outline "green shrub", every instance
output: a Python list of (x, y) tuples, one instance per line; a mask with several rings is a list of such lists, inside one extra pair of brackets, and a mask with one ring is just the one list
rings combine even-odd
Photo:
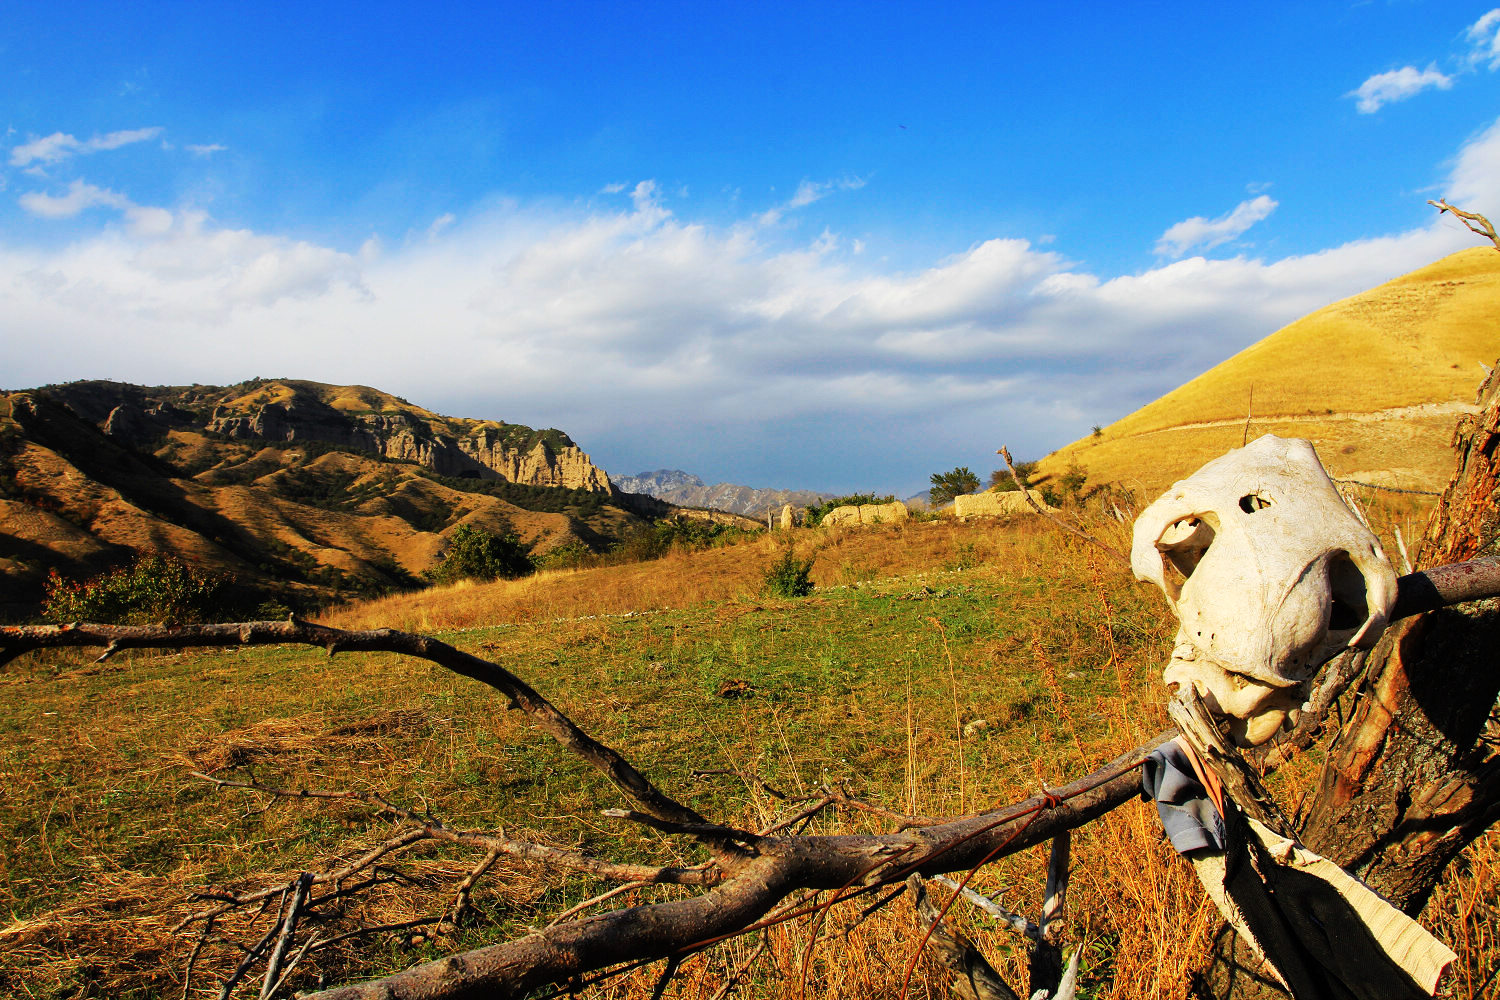
[(191, 623), (217, 620), (226, 612), (227, 594), (233, 578), (216, 574), (156, 554), (83, 582), (67, 580), (53, 569), (46, 583), (42, 611), (49, 619), (59, 622), (85, 621), (112, 624), (140, 625), (161, 622)]
[(513, 534), (498, 535), (469, 525), (459, 525), (449, 539), (449, 546), (440, 565), (426, 575), (435, 584), (452, 583), (462, 579), (488, 581), (500, 578), (516, 578), (530, 574), (535, 569), (527, 547)]
[[(1018, 491), (1021, 487), (1008, 469), (992, 470), (989, 483), (991, 489), (1001, 492)], [(1031, 480), (1037, 473), (1039, 463), (1035, 461), (1020, 461), (1015, 463), (1016, 472), (1024, 483), (1029, 484)]]
[(765, 590), (774, 596), (793, 598), (805, 596), (811, 593), (814, 587), (809, 574), (813, 563), (813, 559), (801, 560), (797, 558), (793, 549), (787, 548), (776, 562), (772, 563), (764, 577)]
[(557, 547), (538, 557), (533, 557), (533, 562), (537, 569), (577, 569), (596, 564), (598, 560), (597, 554), (581, 542), (573, 541)]
[(1088, 478), (1086, 470), (1075, 462), (1070, 464), (1059, 479), (1059, 485), (1065, 497), (1075, 503), (1080, 502), (1084, 499), (1083, 490)]
[(641, 526), (624, 535), (609, 551), (613, 562), (641, 562), (660, 558), (674, 549), (692, 551), (732, 544), (758, 534), (737, 526), (714, 522), (704, 519), (678, 515)]

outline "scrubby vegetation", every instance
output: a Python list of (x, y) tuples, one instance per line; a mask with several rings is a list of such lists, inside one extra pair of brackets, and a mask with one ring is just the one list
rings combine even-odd
[(764, 580), (766, 591), (772, 595), (785, 598), (795, 598), (807, 596), (815, 589), (809, 574), (813, 564), (813, 559), (799, 559), (793, 548), (787, 547), (778, 559), (772, 563), (766, 573)]
[(1019, 491), (1024, 485), (1029, 486), (1038, 471), (1039, 462), (1033, 461), (1016, 461), (1015, 466), (1016, 474), (1020, 477), (1021, 483), (1017, 481), (1008, 468), (995, 469), (990, 473), (989, 488), (1002, 492)]
[(42, 611), (53, 622), (83, 621), (132, 625), (166, 622), (190, 623), (219, 620), (239, 609), (228, 599), (233, 578), (204, 571), (172, 559), (153, 555), (91, 579), (79, 581), (67, 580), (54, 569), (48, 577)]
[(518, 537), (510, 533), (499, 535), (468, 525), (460, 525), (450, 537), (448, 547), (440, 564), (427, 577), (435, 584), (447, 584), (466, 579), (485, 581), (500, 579), (512, 579), (530, 574), (535, 568), (527, 547), (521, 543)]

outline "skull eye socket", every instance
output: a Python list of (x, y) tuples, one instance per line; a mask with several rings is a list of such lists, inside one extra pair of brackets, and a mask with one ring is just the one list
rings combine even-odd
[(1273, 501), (1269, 498), (1259, 493), (1252, 493), (1241, 497), (1239, 501), (1240, 508), (1247, 513), (1253, 513), (1271, 506)]
[(1356, 631), (1369, 617), (1365, 578), (1347, 552), (1338, 552), (1330, 560), (1328, 570), (1332, 599), (1328, 626), (1330, 631)]

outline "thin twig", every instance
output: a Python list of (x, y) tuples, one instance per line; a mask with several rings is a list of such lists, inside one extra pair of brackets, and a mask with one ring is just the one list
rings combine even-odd
[(608, 818), (630, 821), (665, 832), (717, 838), (725, 840), (752, 844), (761, 838), (756, 834), (730, 827), (714, 824), (686, 824), (663, 820), (657, 817), (637, 811), (617, 808), (602, 809), (600, 814)]
[(710, 1000), (725, 1000), (757, 959), (767, 950), (767, 937), (763, 934), (758, 945), (750, 954), (731, 974), (719, 990), (714, 993)]
[(1029, 505), (1039, 514), (1064, 530), (1098, 547), (1128, 569), (1131, 561), (1114, 547), (1051, 513), (1039, 505), (1021, 478), (1017, 474), (1008, 447), (1002, 446), (997, 452), (1004, 460), (1009, 471), (1020, 487), (1023, 496)]
[(1242, 436), (1242, 448), (1245, 447), (1248, 441), (1248, 434), (1251, 426), (1251, 422), (1253, 411), (1253, 382), (1249, 387), (1249, 398), (1247, 404), (1247, 415)]
[(619, 895), (650, 885), (650, 882), (633, 882), (617, 886), (605, 892), (585, 900), (555, 916), (546, 926), (550, 927), (562, 923), (568, 918), (586, 909)]
[(281, 933), (267, 963), (267, 967), (259, 1000), (271, 1000), (280, 982), (280, 971), (288, 947), (295, 932), (300, 912), (311, 889), (313, 878), (311, 873), (304, 872), (297, 878), (291, 902), (283, 921)]
[(277, 933), (281, 926), (280, 914), (284, 910), (285, 900), (285, 892), (290, 886), (283, 888), (283, 905), (278, 910), (278, 920), (253, 947), (248, 949), (236, 969), (222, 985), (218, 1000), (228, 1000), (232, 992)]
[(211, 918), (205, 922), (202, 931), (194, 945), (185, 967), (182, 996), (183, 1000), (187, 1000), (189, 993), (194, 966), (203, 948), (207, 942), (214, 926), (215, 920)]
[(1442, 492), (1390, 487), (1351, 479), (1331, 479), (1334, 483), (1342, 485), (1353, 485), (1379, 491), (1398, 494), (1430, 496), (1440, 496)]
[(961, 886), (949, 877), (940, 875), (929, 880), (940, 884), (958, 894), (972, 905), (1011, 928), (1015, 932), (1032, 939), (1039, 939), (1042, 930), (1023, 915), (1012, 912), (991, 898), (982, 894), (967, 886)]
[(473, 888), (502, 855), (502, 851), (492, 848), (485, 856), (478, 865), (474, 867), (456, 889), (454, 902), (448, 911), (448, 922), (456, 926), (469, 904)]

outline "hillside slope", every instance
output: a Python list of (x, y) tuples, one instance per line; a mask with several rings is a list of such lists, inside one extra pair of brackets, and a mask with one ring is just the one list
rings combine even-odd
[(1072, 443), (1042, 460), (1041, 473), (1055, 477), (1075, 463), (1087, 471), (1090, 483), (1118, 481), (1152, 495), (1219, 454), (1241, 445), (1249, 412), (1251, 439), (1265, 433), (1310, 439), (1335, 476), (1412, 489), (1440, 490), (1451, 472), (1450, 436), (1456, 415), (1473, 410), (1475, 388), (1484, 374), (1478, 364), (1493, 365), (1500, 354), (1500, 254), (1490, 247), (1469, 249), (1301, 318), (1094, 435)]
[(78, 578), (156, 551), (234, 575), (247, 588), (313, 601), (401, 586), (435, 564), (459, 524), (518, 534), (539, 553), (573, 542), (598, 548), (656, 512), (652, 500), (620, 494), (563, 432), (440, 416), (373, 389), (291, 381), (254, 381), (230, 387), (145, 387), (95, 381), (0, 394), (0, 604), (35, 601), (48, 570)]

